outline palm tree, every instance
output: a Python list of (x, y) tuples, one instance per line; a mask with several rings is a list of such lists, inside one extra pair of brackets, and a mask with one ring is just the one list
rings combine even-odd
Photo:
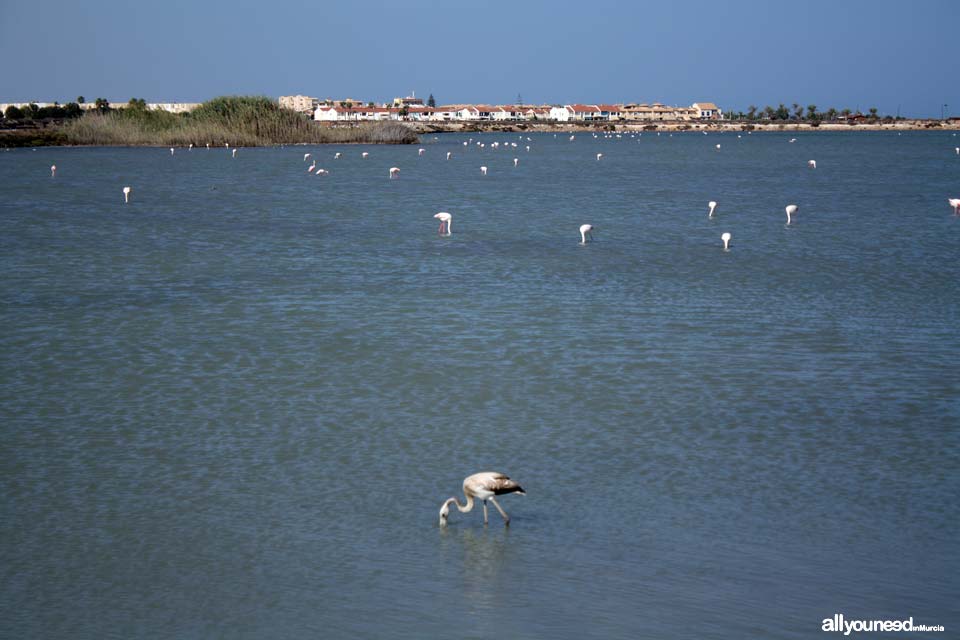
[(803, 108), (797, 103), (792, 103), (792, 108), (794, 117), (798, 120), (802, 119), (803, 112)]
[(869, 110), (871, 117), (875, 119), (877, 116), (878, 109), (875, 107), (871, 107)]
[(755, 105), (751, 105), (748, 107), (747, 118), (750, 120), (754, 120), (756, 116), (757, 108)]
[(767, 105), (763, 112), (766, 120), (772, 120), (776, 113), (774, 109), (771, 106)]
[(813, 104), (807, 105), (807, 119), (813, 121), (818, 120), (817, 111), (817, 106)]
[(826, 119), (830, 121), (831, 121), (835, 120), (838, 114), (838, 111), (834, 108), (832, 107), (827, 110), (826, 115)]

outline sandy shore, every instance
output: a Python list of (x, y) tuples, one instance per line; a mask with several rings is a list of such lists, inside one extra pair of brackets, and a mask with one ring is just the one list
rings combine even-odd
[(730, 132), (757, 131), (789, 132), (854, 131), (960, 131), (960, 120), (941, 121), (937, 120), (902, 120), (889, 123), (821, 123), (817, 125), (801, 123), (694, 122), (671, 122), (651, 123), (601, 122), (592, 123), (578, 122), (565, 123), (525, 122), (461, 122), (439, 123), (404, 123), (420, 134), (443, 132), (571, 132), (584, 131), (588, 132), (603, 131), (633, 132), (652, 131), (670, 132), (685, 131)]

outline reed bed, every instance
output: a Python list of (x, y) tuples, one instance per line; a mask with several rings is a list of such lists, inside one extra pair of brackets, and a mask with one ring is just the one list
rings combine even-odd
[(103, 113), (89, 112), (82, 117), (65, 123), (62, 130), (70, 144), (84, 145), (175, 146), (225, 146), (257, 146), (306, 143), (357, 143), (410, 144), (418, 142), (417, 133), (397, 122), (369, 123), (348, 127), (324, 127), (298, 113), (281, 108), (267, 97), (220, 97), (205, 103), (189, 114), (178, 114), (134, 108), (129, 108)]

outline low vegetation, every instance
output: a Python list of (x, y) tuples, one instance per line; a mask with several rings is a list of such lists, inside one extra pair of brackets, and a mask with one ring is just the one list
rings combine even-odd
[(304, 143), (367, 143), (410, 144), (418, 141), (416, 133), (397, 122), (372, 123), (343, 127), (323, 126), (303, 115), (280, 107), (267, 97), (220, 97), (205, 103), (191, 113), (179, 114), (147, 109), (143, 99), (131, 99), (124, 109), (105, 108), (88, 111), (80, 117), (65, 120), (54, 128), (67, 144), (83, 145), (178, 146), (255, 146)]

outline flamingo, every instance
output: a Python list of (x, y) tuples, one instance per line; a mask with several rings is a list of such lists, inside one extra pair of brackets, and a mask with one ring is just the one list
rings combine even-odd
[(206, 143), (206, 148), (209, 149), (210, 147), (210, 143)]
[(418, 151), (418, 155), (421, 156), (423, 155), (425, 150), (423, 148), (419, 148)]
[(529, 145), (525, 145), (527, 146), (525, 147), (527, 152), (531, 151), (530, 150), (530, 146)]
[(586, 244), (588, 237), (591, 241), (593, 240), (592, 233), (594, 226), (590, 224), (582, 224), (579, 228), (580, 234), (582, 239), (581, 244)]
[(575, 138), (574, 134), (573, 136), (572, 134), (569, 138), (570, 141), (573, 141)]
[(438, 234), (448, 236), (452, 234), (451, 229), (452, 215), (447, 212), (440, 212), (432, 216), (440, 221), (440, 225), (438, 230)]
[(597, 153), (596, 156), (596, 160), (599, 161), (602, 159), (603, 155), (603, 153)]
[(817, 168), (817, 165), (815, 160), (809, 160), (808, 163), (807, 163), (810, 168), (815, 169)]
[(50, 169), (51, 173), (51, 177), (55, 177), (56, 171), (56, 165), (51, 165)]
[(721, 239), (723, 243), (725, 252), (729, 250), (729, 243), (732, 237), (729, 232), (725, 232), (721, 235)]
[(171, 155), (174, 155), (175, 149), (171, 147), (170, 150)]
[(305, 161), (309, 158), (311, 157), (311, 153), (305, 153), (303, 157), (303, 161)]
[(484, 516), (484, 524), (488, 524), (487, 499), (493, 504), (503, 517), (505, 526), (509, 526), (510, 518), (497, 502), (493, 496), (513, 493), (526, 494), (520, 485), (502, 473), (488, 471), (474, 474), (464, 479), (463, 484), (463, 490), (466, 500), (465, 504), (461, 505), (456, 497), (451, 497), (444, 502), (439, 513), (439, 526), (446, 526), (450, 507), (453, 503), (460, 512), (466, 513), (473, 509), (475, 499), (481, 500), (483, 504)]
[(960, 215), (960, 198), (952, 198), (947, 200), (949, 204), (954, 210), (955, 215)]
[(367, 153), (369, 152), (362, 152), (362, 158), (367, 158), (369, 154)]
[(400, 169), (396, 167), (391, 167), (389, 170), (389, 177), (392, 179), (398, 177), (400, 172)]
[(514, 158), (513, 161), (515, 167), (518, 166), (518, 162), (519, 162), (518, 158)]
[(792, 138), (788, 141), (791, 143), (795, 143), (797, 139), (796, 138)]
[(125, 203), (129, 203), (129, 197), (132, 190), (132, 188), (128, 186), (124, 186), (122, 190), (124, 195)]
[(321, 175), (328, 175), (329, 173), (328, 171), (322, 168), (316, 170), (316, 175), (320, 176)]
[(341, 157), (341, 153), (340, 152), (336, 152), (334, 158), (335, 159), (339, 159)]
[(194, 148), (194, 144), (192, 143), (190, 143), (188, 149), (191, 150)]
[(236, 157), (237, 149), (235, 148), (233, 149), (232, 150), (232, 158), (234, 158)]
[(480, 169), (483, 176), (487, 175), (487, 167), (485, 166), (481, 166)]
[(715, 201), (712, 201), (708, 202), (709, 213), (708, 214), (708, 218), (712, 218), (715, 211), (718, 205), (719, 204)]
[(315, 170), (316, 166), (316, 160), (314, 160), (310, 166), (308, 168), (308, 173), (312, 173)]
[(791, 224), (792, 220), (792, 216), (798, 212), (799, 206), (791, 204), (785, 207), (787, 218), (787, 225)]
[(719, 150), (721, 149), (721, 145), (720, 144), (716, 144), (716, 149)]
[(450, 160), (452, 156), (452, 152), (447, 152), (446, 155), (446, 159), (449, 160)]

